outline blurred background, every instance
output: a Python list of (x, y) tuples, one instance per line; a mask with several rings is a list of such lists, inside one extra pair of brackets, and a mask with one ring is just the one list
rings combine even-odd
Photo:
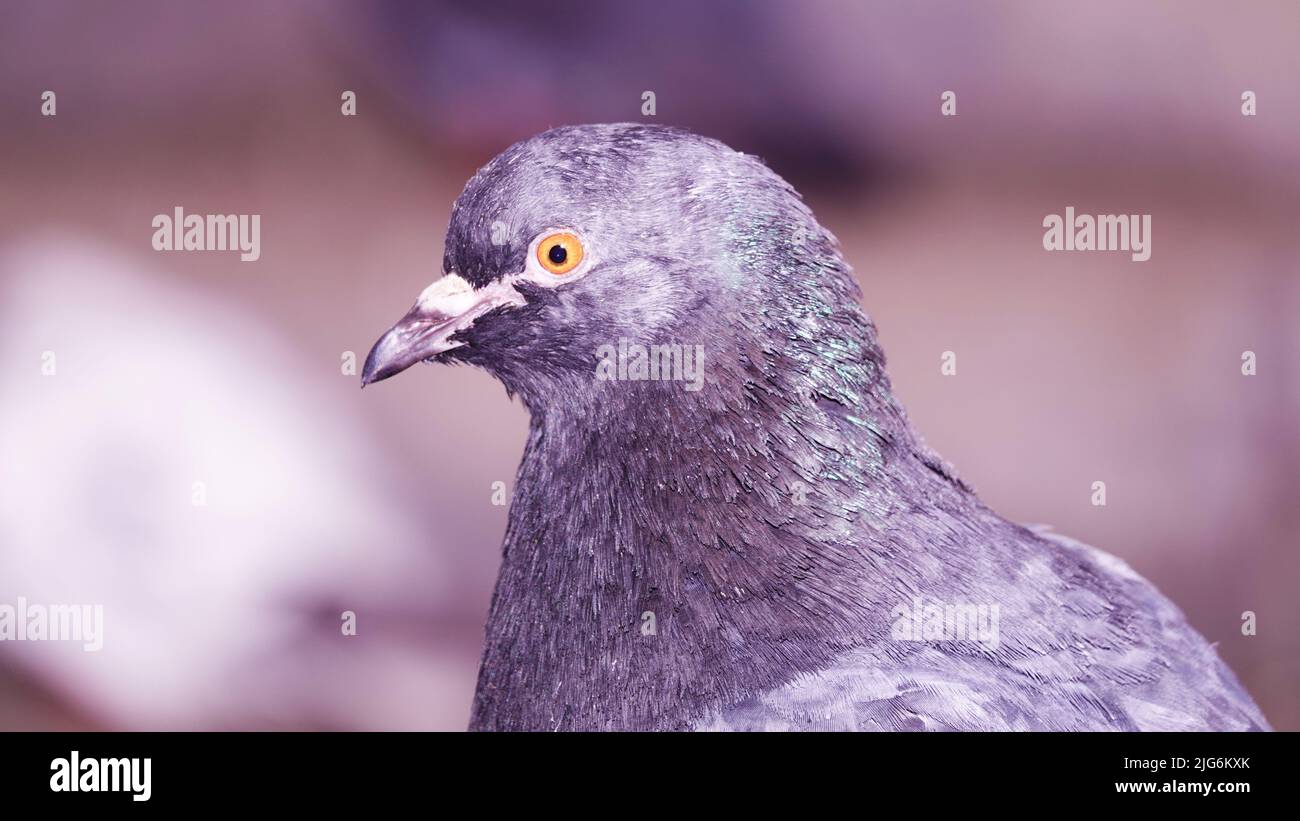
[[(1300, 729), (1300, 8), (1295, 2), (823, 2), (495, 3), (489, 2), (113, 3), (5, 1), (0, 7), (0, 602), (104, 604), (105, 649), (52, 642), (0, 642), (0, 729), (461, 729), (466, 725), (507, 509), (492, 504), (493, 482), (511, 486), (526, 432), (526, 413), (487, 375), (464, 368), (428, 368), (363, 393), (342, 365), (348, 351), (359, 359), (439, 271), (451, 203), (472, 171), (513, 142), (558, 124), (639, 120), (685, 126), (757, 155), (795, 184), (843, 245), (884, 343), (895, 388), (925, 437), (1006, 517), (1052, 527), (1122, 557), (1170, 596), (1231, 664), (1277, 729)], [(1121, 253), (1045, 253), (1042, 219), (1071, 205), (1080, 213), (1151, 213), (1153, 257), (1140, 265)], [(235, 253), (155, 253), (151, 219), (179, 205), (189, 213), (261, 214), (261, 260), (242, 264)], [(940, 94), (955, 91), (958, 116), (940, 117)], [(57, 116), (40, 116), (44, 90), (57, 92)], [(341, 636), (342, 611), (357, 613), (357, 636)], [(957, 353), (957, 376), (940, 375), (942, 352)], [(1256, 93), (1258, 116), (1241, 116), (1243, 91)], [(340, 115), (343, 91), (355, 91), (357, 116)], [(1240, 373), (1245, 350), (1256, 352), (1258, 375)], [(1096, 480), (1107, 482), (1107, 506), (1091, 505)], [(1242, 635), (1242, 612), (1256, 613), (1257, 635)], [(642, 116), (642, 92), (656, 93), (656, 115)]]

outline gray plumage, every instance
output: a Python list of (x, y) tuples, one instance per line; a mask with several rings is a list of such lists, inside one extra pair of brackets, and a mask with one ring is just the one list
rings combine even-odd
[[(1008, 522), (990, 510), (916, 434), (892, 394), (875, 328), (860, 306), (858, 287), (836, 244), (786, 182), (754, 158), (681, 130), (636, 124), (557, 128), (509, 148), (472, 177), (456, 204), (446, 238), (444, 270), (469, 282), (477, 312), (455, 316), (429, 295), (371, 351), (363, 381), (384, 379), (417, 359), (474, 364), (495, 374), (529, 409), (532, 423), (515, 487), (472, 717), (474, 730), (688, 729), (1267, 729), (1266, 721), (1230, 671), (1169, 601), (1119, 560), (1076, 542)], [(597, 380), (597, 350), (620, 341), (702, 346), (704, 385), (696, 392), (677, 381)], [(896, 613), (918, 601), (943, 605), (998, 606), (997, 641), (899, 639)], [(571, 282), (520, 278), (538, 234), (560, 226), (580, 234), (594, 262)]]

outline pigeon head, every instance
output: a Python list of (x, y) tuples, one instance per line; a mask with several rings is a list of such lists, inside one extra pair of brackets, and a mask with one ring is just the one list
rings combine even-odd
[(843, 651), (883, 610), (869, 598), (906, 588), (905, 582), (866, 580), (923, 566), (910, 558), (894, 562), (859, 546), (890, 511), (915, 509), (911, 499), (948, 475), (913, 434), (891, 392), (874, 327), (858, 303), (857, 284), (832, 235), (821, 227), (790, 185), (755, 158), (686, 131), (644, 125), (597, 125), (554, 129), (509, 148), (473, 176), (456, 203), (446, 237), (443, 274), (369, 353), (362, 383), (388, 378), (421, 360), (471, 364), (490, 371), (530, 409), (530, 432), (515, 483), (474, 713), (474, 727), (536, 728), (609, 726), (678, 726), (669, 719), (777, 682)]
[(619, 381), (622, 401), (644, 401), (644, 394), (719, 383), (714, 367), (761, 366), (755, 355), (793, 337), (811, 341), (844, 304), (856, 312), (856, 287), (829, 234), (821, 228), (788, 184), (757, 160), (715, 141), (677, 129), (625, 124), (557, 128), (512, 146), (487, 164), (469, 181), (454, 207), (445, 242), (443, 276), (424, 291), (411, 309), (371, 350), (362, 375), (363, 385), (393, 376), (419, 361), (472, 363), (493, 373), (535, 413), (563, 405), (583, 413), (614, 398), (609, 382)]

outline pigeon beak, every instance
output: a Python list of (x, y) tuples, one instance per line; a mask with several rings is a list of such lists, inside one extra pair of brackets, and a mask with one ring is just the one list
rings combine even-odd
[(376, 342), (366, 359), (361, 378), (362, 386), (388, 378), (423, 360), (464, 345), (464, 341), (451, 339), (456, 334), (471, 327), (478, 318), (497, 307), (526, 304), (523, 296), (508, 282), (497, 281), (478, 289), (456, 274), (449, 273), (425, 289), (409, 312)]

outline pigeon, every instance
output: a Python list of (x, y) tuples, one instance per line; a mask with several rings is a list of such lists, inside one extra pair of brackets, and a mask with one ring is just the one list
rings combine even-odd
[(469, 726), (484, 731), (880, 730), (1267, 730), (1269, 725), (1233, 673), (1169, 600), (1117, 558), (1041, 527), (1025, 527), (998, 516), (917, 433), (893, 394), (876, 328), (860, 304), (860, 288), (833, 235), (820, 225), (794, 188), (758, 159), (686, 130), (639, 123), (558, 127), (509, 147), (472, 176), (454, 206), (445, 241), (443, 274), (371, 349), (361, 385), (386, 379), (421, 361), (475, 365), (496, 377), (529, 410), (530, 428), (514, 489)]

